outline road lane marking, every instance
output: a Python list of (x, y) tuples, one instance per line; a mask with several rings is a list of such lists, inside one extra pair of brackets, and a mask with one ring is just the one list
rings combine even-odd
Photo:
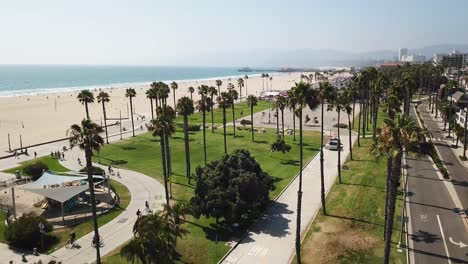
[(449, 253), (448, 248), (446, 243), (444, 234), (441, 223), (439, 215), (437, 215), (438, 223), (440, 228), (441, 234), (443, 241), (444, 245), (448, 260), (448, 263), (451, 264), (450, 256)]
[(461, 248), (467, 247), (468, 245), (464, 244), (461, 240), (459, 243), (453, 242), (455, 241), (451, 238), (453, 237), (449, 237), (449, 241), (453, 244), (454, 244), (460, 247)]

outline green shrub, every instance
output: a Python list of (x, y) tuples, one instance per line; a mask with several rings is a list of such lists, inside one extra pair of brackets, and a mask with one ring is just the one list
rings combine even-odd
[(48, 166), (42, 162), (40, 161), (38, 161), (34, 163), (26, 166), (23, 169), (23, 173), (24, 173), (29, 176), (30, 176), (33, 181), (37, 180), (38, 178), (42, 176), (43, 172), (44, 171), (48, 170)]
[[(105, 173), (104, 169), (103, 169), (99, 167), (92, 166), (92, 174), (95, 175), (104, 175)], [(81, 171), (78, 172), (87, 172), (87, 168), (85, 167), (79, 170)]]
[(187, 129), (189, 130), (187, 131), (200, 131), (201, 129), (200, 125), (188, 125)]
[[(44, 218), (36, 215), (36, 214), (32, 212), (30, 213), (24, 214), (15, 221), (6, 227), (5, 232), (5, 239), (8, 241), (9, 245), (20, 248), (25, 249), (32, 249), (35, 247), (40, 248), (41, 244), (41, 234), (39, 228), (39, 223), (44, 224), (44, 230), (46, 233), (52, 231), (53, 228), (51, 224), (47, 222)], [(51, 240), (52, 236), (46, 234), (44, 237), (44, 244)]]

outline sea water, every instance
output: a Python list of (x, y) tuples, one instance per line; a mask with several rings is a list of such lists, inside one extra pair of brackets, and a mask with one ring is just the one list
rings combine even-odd
[(110, 66), (76, 65), (0, 65), (0, 97), (5, 97), (32, 94), (36, 94), (86, 89), (102, 88), (135, 86), (148, 84), (154, 81), (174, 81), (215, 79), (229, 77), (239, 77), (245, 75), (234, 68), (198, 67), (144, 66)]

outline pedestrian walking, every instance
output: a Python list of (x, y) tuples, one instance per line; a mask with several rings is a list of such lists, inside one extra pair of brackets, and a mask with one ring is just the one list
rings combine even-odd
[(149, 205), (148, 201), (145, 201), (145, 205), (146, 209), (149, 209)]
[(34, 158), (38, 157), (37, 156), (37, 152), (35, 150), (34, 152)]
[(141, 213), (140, 208), (139, 210), (138, 208), (136, 214), (138, 219), (139, 217), (140, 219)]

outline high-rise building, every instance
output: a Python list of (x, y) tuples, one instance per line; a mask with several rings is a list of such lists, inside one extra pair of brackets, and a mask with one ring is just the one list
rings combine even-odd
[(408, 49), (406, 48), (400, 48), (399, 51), (399, 60), (402, 61), (403, 57), (408, 55)]
[(434, 54), (433, 59), (434, 63), (442, 65), (446, 67), (451, 67), (462, 68), (467, 66), (468, 64), (468, 53), (461, 53), (457, 51), (454, 51), (448, 54)]

